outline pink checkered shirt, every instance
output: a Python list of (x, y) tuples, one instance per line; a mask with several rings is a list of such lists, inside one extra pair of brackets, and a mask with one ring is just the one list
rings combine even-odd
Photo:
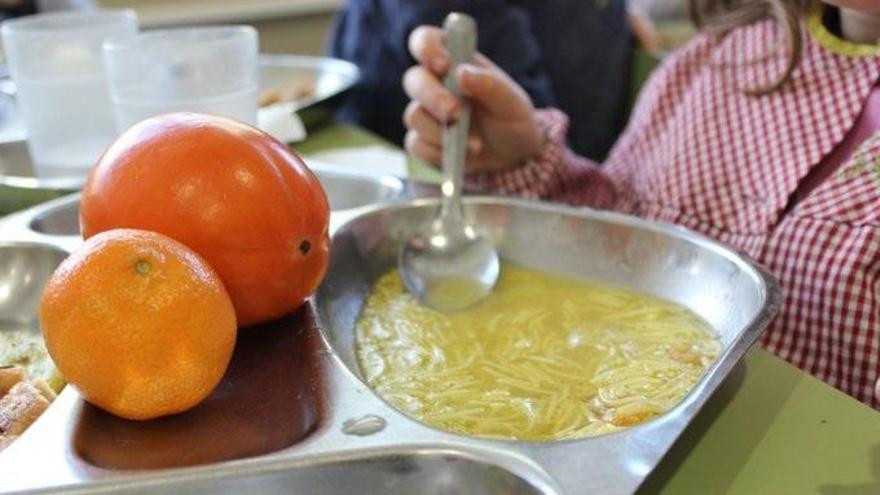
[(850, 57), (830, 52), (805, 33), (803, 59), (791, 80), (782, 89), (764, 97), (751, 96), (741, 90), (771, 81), (784, 68), (784, 59), (776, 45), (777, 25), (771, 20), (736, 30), (720, 40), (704, 34), (666, 61), (655, 73), (644, 90), (628, 126), (601, 169), (565, 148), (566, 117), (554, 109), (539, 112), (549, 137), (541, 156), (517, 169), (499, 174), (480, 174), (469, 176), (471, 186), (484, 190), (619, 211), (652, 220), (675, 223), (710, 236), (749, 254), (776, 275), (783, 289), (783, 308), (761, 341), (764, 347), (795, 365), (873, 407), (880, 408), (880, 398), (875, 393), (880, 357), (880, 133), (868, 139), (841, 168), (798, 201), (789, 203), (799, 185), (847, 135), (858, 118), (868, 96), (880, 78), (880, 56)]

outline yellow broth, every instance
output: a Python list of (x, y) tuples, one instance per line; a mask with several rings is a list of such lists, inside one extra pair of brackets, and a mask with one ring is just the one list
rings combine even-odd
[(548, 440), (596, 435), (638, 424), (672, 408), (688, 393), (720, 352), (719, 340), (708, 324), (686, 308), (643, 294), (557, 276), (507, 264), (492, 295), (467, 310), (444, 314), (422, 306), (405, 290), (395, 269), (381, 277), (371, 290), (357, 322), (357, 357), (364, 377), (377, 392), (401, 411), (434, 427), (465, 435), (520, 440)]

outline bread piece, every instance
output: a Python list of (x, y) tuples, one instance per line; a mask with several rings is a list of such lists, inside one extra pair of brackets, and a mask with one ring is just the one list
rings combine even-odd
[(19, 437), (12, 435), (8, 435), (0, 434), (0, 452), (1, 452)]
[(311, 95), (315, 93), (316, 89), (315, 81), (310, 79), (301, 79), (295, 81), (289, 85), (273, 88), (266, 89), (260, 92), (258, 103), (259, 107), (264, 107), (280, 103), (295, 101)]
[(290, 86), (281, 89), (281, 97), (282, 101), (295, 101), (315, 93), (315, 86), (313, 81), (303, 79), (305, 80), (299, 80)]
[(0, 399), (0, 434), (17, 436), (22, 434), (48, 407), (50, 403), (36, 387), (26, 382), (20, 382), (12, 387), (7, 394)]
[(263, 107), (275, 104), (281, 102), (281, 94), (279, 90), (274, 88), (262, 91), (259, 96), (258, 106)]
[(44, 380), (36, 380), (30, 383), (43, 395), (43, 397), (51, 403), (57, 398), (57, 394), (53, 388)]
[(13, 386), (20, 382), (26, 381), (27, 378), (26, 369), (20, 366), (14, 365), (12, 366), (8, 366), (0, 367), (0, 397), (5, 396)]

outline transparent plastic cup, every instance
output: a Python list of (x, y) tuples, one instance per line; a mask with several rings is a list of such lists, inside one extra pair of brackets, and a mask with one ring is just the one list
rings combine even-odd
[(221, 115), (255, 125), (257, 117), (257, 102), (259, 85), (258, 38), (256, 30), (249, 26), (212, 26), (204, 27), (165, 29), (141, 33), (135, 37), (108, 40), (103, 47), (105, 64), (107, 68), (111, 97), (118, 127), (121, 131), (146, 118), (159, 114), (177, 111), (191, 111)]
[(109, 38), (121, 38), (135, 35), (139, 25), (133, 10), (96, 10), (90, 11), (40, 14), (4, 21), (0, 27), (11, 76), (16, 86), (17, 98), (26, 126), (29, 150), (38, 176), (61, 185), (77, 185), (82, 183), (92, 165), (117, 134), (102, 58), (102, 43)]

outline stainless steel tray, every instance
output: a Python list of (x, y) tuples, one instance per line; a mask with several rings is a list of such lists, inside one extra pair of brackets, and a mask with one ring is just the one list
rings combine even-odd
[[(290, 420), (304, 426), (289, 444), (237, 455), (230, 459), (169, 469), (144, 469), (171, 457), (189, 455), (190, 433), (203, 423), (160, 426), (147, 439), (137, 430), (151, 427), (100, 416), (69, 387), (20, 440), (0, 456), (0, 488), (86, 493), (239, 493), (243, 492), (323, 494), (370, 493), (626, 494), (634, 492), (747, 349), (753, 344), (779, 306), (777, 284), (761, 270), (732, 251), (683, 229), (615, 214), (499, 198), (470, 198), (465, 205), (498, 242), (503, 258), (544, 270), (599, 280), (652, 293), (687, 306), (708, 320), (720, 333), (724, 351), (697, 386), (678, 406), (663, 416), (627, 430), (594, 438), (542, 443), (481, 440), (438, 431), (401, 415), (362, 383), (355, 363), (353, 323), (371, 282), (394, 264), (397, 243), (433, 213), (436, 199), (400, 200), (389, 203), (334, 211), (330, 222), (334, 238), (328, 276), (309, 305), (274, 328), (250, 330), (244, 338), (257, 340), (277, 335), (299, 335), (315, 375), (303, 397), (310, 405)], [(20, 213), (0, 223), (0, 236), (7, 244), (20, 243), (70, 250), (80, 242), (76, 235), (60, 236), (37, 232), (33, 228), (53, 224), (53, 231), (73, 233), (77, 197), (69, 197)], [(287, 385), (262, 378), (252, 389), (283, 392)], [(252, 425), (239, 417), (239, 423), (219, 423), (225, 437)], [(105, 442), (104, 452), (83, 441), (83, 436)], [(144, 464), (119, 467), (128, 458), (140, 458)], [(402, 187), (402, 195), (422, 195), (424, 191)], [(241, 368), (233, 361), (232, 374)], [(139, 452), (152, 449), (162, 455)]]

